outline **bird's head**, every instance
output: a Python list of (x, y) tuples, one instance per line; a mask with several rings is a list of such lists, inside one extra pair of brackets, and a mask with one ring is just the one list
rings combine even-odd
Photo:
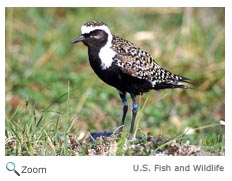
[(105, 23), (98, 21), (92, 21), (84, 24), (81, 28), (81, 36), (75, 39), (72, 43), (73, 44), (75, 44), (79, 42), (82, 42), (87, 46), (91, 48), (92, 47), (96, 47), (100, 48), (104, 46), (107, 42), (111, 42), (112, 40), (112, 35), (108, 27)]

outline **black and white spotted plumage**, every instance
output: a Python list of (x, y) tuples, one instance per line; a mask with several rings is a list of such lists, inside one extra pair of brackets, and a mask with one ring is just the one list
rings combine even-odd
[(117, 36), (113, 36), (112, 45), (112, 49), (117, 53), (113, 58), (114, 61), (117, 66), (121, 67), (124, 72), (134, 77), (145, 80), (149, 81), (154, 89), (156, 89), (163, 88), (158, 85), (161, 84), (165, 84), (168, 86), (179, 86), (184, 86), (182, 87), (180, 88), (186, 88), (188, 87), (183, 87), (186, 85), (181, 85), (178, 83), (182, 81), (186, 81), (189, 80), (181, 76), (176, 75), (158, 66), (158, 65), (155, 61), (150, 54), (138, 47), (134, 44)]
[(92, 21), (86, 23), (81, 27), (82, 35), (73, 41), (73, 44), (80, 42), (83, 42), (88, 48), (89, 62), (94, 71), (103, 81), (117, 89), (124, 105), (121, 125), (123, 127), (128, 107), (126, 99), (126, 93), (130, 93), (133, 102), (132, 109), (132, 121), (130, 131), (132, 134), (138, 106), (135, 100), (136, 96), (153, 89), (156, 90), (168, 88), (190, 88), (185, 84), (190, 82), (188, 78), (171, 73), (171, 72), (160, 67), (148, 52), (143, 50), (131, 42), (117, 36), (112, 35), (108, 27), (105, 23), (98, 21)]

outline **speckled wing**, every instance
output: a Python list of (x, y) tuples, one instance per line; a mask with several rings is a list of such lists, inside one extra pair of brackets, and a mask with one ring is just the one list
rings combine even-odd
[(116, 36), (114, 36), (112, 42), (112, 49), (117, 52), (117, 53), (114, 58), (113, 58), (116, 65), (122, 68), (122, 71), (132, 76), (136, 77), (140, 79), (145, 79), (152, 82), (153, 77), (156, 70), (160, 68), (157, 64), (150, 55), (150, 54), (137, 47), (136, 45), (128, 41)]
[[(130, 75), (138, 78), (147, 80), (151, 83), (154, 88), (158, 85), (164, 86), (162, 88), (172, 85), (173, 87), (178, 86), (182, 86), (182, 82), (188, 82), (189, 79), (186, 78), (178, 75), (176, 75), (158, 66), (158, 65), (155, 61), (151, 56), (150, 54), (137, 47), (136, 45), (128, 41), (116, 36), (113, 36), (112, 43), (112, 48), (117, 54), (113, 57), (115, 65), (121, 67), (122, 71)], [(184, 84), (182, 88), (186, 88)]]

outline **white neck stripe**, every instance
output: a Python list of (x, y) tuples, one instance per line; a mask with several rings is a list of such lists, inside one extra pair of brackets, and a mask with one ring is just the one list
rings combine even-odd
[(106, 25), (96, 26), (97, 27), (91, 26), (87, 26), (83, 25), (81, 28), (81, 33), (84, 34), (88, 34), (92, 31), (97, 30), (101, 30), (105, 31), (108, 35), (107, 43), (100, 49), (99, 56), (101, 60), (101, 67), (103, 70), (108, 69), (111, 65), (113, 61), (113, 57), (115, 56), (116, 52), (111, 48), (112, 46), (112, 41), (113, 37), (109, 29)]

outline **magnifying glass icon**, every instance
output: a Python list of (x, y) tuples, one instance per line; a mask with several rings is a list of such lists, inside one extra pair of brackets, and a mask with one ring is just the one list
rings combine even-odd
[(20, 175), (15, 169), (15, 163), (11, 162), (8, 162), (6, 165), (6, 169), (9, 171), (14, 171), (19, 177)]

